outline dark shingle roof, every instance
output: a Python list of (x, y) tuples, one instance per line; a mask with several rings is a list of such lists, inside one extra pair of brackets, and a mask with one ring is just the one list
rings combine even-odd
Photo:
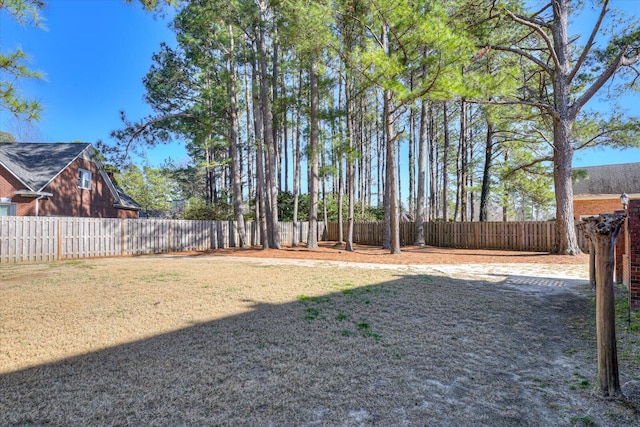
[(118, 186), (114, 184), (114, 187), (120, 199), (120, 206), (129, 209), (138, 210), (142, 210), (142, 206), (137, 203), (132, 197), (127, 194)]
[(41, 190), (85, 150), (89, 147), (89, 143), (68, 144), (64, 143), (1, 143), (0, 148), (0, 163), (12, 173), (31, 190), (37, 192)]
[(640, 163), (628, 163), (623, 164), (583, 167), (575, 167), (573, 171), (586, 170), (587, 177), (578, 179), (573, 185), (574, 195), (588, 195), (605, 194), (618, 195), (622, 193), (635, 194), (640, 193)]

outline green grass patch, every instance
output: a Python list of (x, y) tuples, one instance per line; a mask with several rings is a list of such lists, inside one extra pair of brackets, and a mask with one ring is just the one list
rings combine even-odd
[(328, 297), (324, 296), (316, 297), (312, 297), (305, 295), (299, 295), (298, 297), (298, 301), (302, 302), (327, 303), (331, 301), (332, 300)]
[[(362, 318), (358, 321), (354, 320), (354, 314), (349, 312), (349, 307), (355, 309), (357, 305), (371, 305), (376, 303), (376, 296), (389, 294), (395, 291), (378, 287), (352, 288), (345, 289), (346, 286), (350, 287), (354, 286), (351, 282), (340, 286), (339, 291), (345, 298), (332, 299), (328, 296), (320, 296), (314, 297), (302, 294), (296, 298), (305, 307), (304, 315), (304, 319), (308, 321), (318, 320), (327, 322), (329, 328), (334, 327), (342, 337), (360, 336), (368, 338), (372, 338), (376, 341), (383, 339), (381, 334), (372, 330), (372, 324), (367, 320)], [(338, 322), (342, 324), (340, 328)], [(346, 328), (349, 324), (353, 325)], [(347, 321), (347, 325), (343, 324)]]
[(52, 262), (47, 264), (49, 268), (73, 267), (81, 268), (86, 269), (96, 269), (97, 267), (96, 265), (88, 263), (83, 260), (71, 260), (69, 261), (62, 261)]
[(382, 338), (383, 337), (379, 334), (369, 331), (367, 331), (363, 336), (368, 338), (372, 338), (376, 341), (380, 341)]
[(629, 310), (629, 292), (623, 284), (616, 284), (616, 291), (617, 296), (616, 301), (616, 313), (617, 327), (627, 329), (631, 332), (638, 334), (640, 333), (640, 310)]
[(640, 310), (633, 310), (629, 311), (629, 290), (622, 284), (618, 282), (615, 286), (615, 296), (617, 346), (619, 363), (623, 365), (622, 369), (636, 372), (640, 371)]
[(595, 421), (588, 416), (584, 416), (580, 417), (571, 417), (570, 421), (572, 426), (594, 426), (596, 425)]
[(306, 313), (305, 318), (307, 320), (314, 320), (319, 316), (320, 312), (319, 310), (313, 307), (310, 307), (306, 309)]
[(356, 325), (357, 329), (361, 331), (366, 330), (367, 330), (370, 328), (370, 324), (366, 322), (361, 322)]

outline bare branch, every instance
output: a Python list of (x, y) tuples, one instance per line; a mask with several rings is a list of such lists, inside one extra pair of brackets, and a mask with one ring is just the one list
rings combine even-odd
[(536, 17), (542, 14), (544, 11), (552, 6), (552, 3), (550, 2), (546, 5), (540, 10), (539, 11), (532, 14), (531, 17), (532, 18)]
[(544, 103), (533, 102), (520, 100), (514, 101), (499, 101), (491, 100), (487, 101), (483, 100), (468, 100), (469, 103), (484, 105), (522, 105), (539, 108), (541, 110), (547, 111), (550, 114), (554, 115), (554, 109), (552, 105)]
[(508, 10), (506, 10), (507, 15), (514, 21), (530, 28), (536, 32), (545, 42), (556, 67), (559, 68), (559, 60), (554, 49), (553, 42), (540, 26), (541, 25), (545, 25), (526, 17), (516, 15)]
[(571, 71), (569, 75), (568, 82), (570, 83), (574, 78), (583, 64), (594, 43), (595, 38), (601, 26), (603, 20), (608, 11), (607, 7), (608, 7), (609, 0), (605, 0), (604, 2), (597, 21), (583, 50), (578, 60)]
[(575, 118), (582, 108), (612, 76), (620, 67), (632, 65), (640, 59), (640, 54), (632, 58), (625, 58), (624, 53), (625, 49), (621, 49), (620, 53), (616, 57), (609, 66), (576, 101), (571, 107), (570, 110), (571, 117)]
[(514, 53), (529, 60), (533, 62), (540, 67), (551, 76), (553, 75), (553, 70), (546, 64), (540, 59), (521, 49), (508, 47), (488, 45), (483, 48), (485, 48)]
[(155, 118), (148, 121), (139, 126), (132, 132), (127, 140), (125, 147), (125, 157), (127, 156), (133, 142), (144, 132), (152, 126), (163, 121), (170, 120), (178, 118), (190, 118), (195, 120), (199, 122), (200, 120), (198, 116), (186, 113), (178, 113), (174, 114), (171, 114)]
[(539, 129), (535, 127), (533, 127), (532, 130), (542, 138), (550, 147), (555, 149), (555, 146), (552, 141), (549, 140), (542, 130)]
[(404, 45), (392, 25), (390, 25), (386, 16), (382, 12), (376, 3), (374, 1), (373, 6), (376, 10), (383, 23), (386, 27), (388, 32), (392, 34), (402, 52), (406, 63), (408, 57), (408, 53)]
[(349, 19), (351, 19), (357, 22), (369, 31), (370, 35), (374, 38), (376, 42), (380, 47), (384, 49), (384, 44), (370, 26), (354, 15), (338, 13), (338, 14), (343, 16)]
[(578, 150), (590, 147), (597, 146), (597, 140), (602, 138), (607, 137), (616, 132), (620, 131), (624, 131), (625, 126), (616, 126), (614, 127), (610, 127), (604, 128), (599, 132), (581, 144), (576, 146), (573, 150)]
[(516, 172), (524, 170), (534, 174), (535, 172), (530, 170), (530, 168), (540, 163), (545, 162), (549, 162), (553, 161), (553, 156), (545, 156), (547, 157), (542, 157), (534, 160), (526, 164), (521, 165), (511, 170), (505, 174), (503, 178), (506, 180), (515, 174)]
[(635, 67), (630, 65), (629, 67), (636, 72), (636, 75), (630, 85), (631, 85), (631, 87), (635, 86), (636, 83), (640, 77), (640, 70), (639, 70)]

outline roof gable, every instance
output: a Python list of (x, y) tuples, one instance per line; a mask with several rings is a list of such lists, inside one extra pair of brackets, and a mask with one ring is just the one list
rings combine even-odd
[(141, 206), (112, 182), (101, 163), (96, 157), (96, 152), (90, 143), (0, 143), (0, 165), (3, 166), (27, 187), (26, 189), (37, 193), (41, 191), (74, 161), (80, 157), (91, 160), (97, 166), (101, 176), (115, 200), (114, 207), (135, 210), (142, 210)]
[(39, 192), (72, 162), (84, 152), (91, 145), (87, 143), (2, 143), (0, 147), (0, 163), (32, 191)]
[(627, 163), (625, 164), (608, 165), (585, 167), (574, 167), (575, 171), (582, 170), (586, 171), (587, 176), (584, 178), (578, 178), (573, 184), (573, 191), (575, 196), (580, 195), (620, 195), (621, 193), (636, 194), (640, 193), (640, 163)]
[(121, 207), (126, 209), (137, 210), (142, 210), (142, 206), (139, 205), (132, 197), (127, 194), (118, 186), (114, 184), (114, 187), (119, 197), (119, 203), (117, 207)]

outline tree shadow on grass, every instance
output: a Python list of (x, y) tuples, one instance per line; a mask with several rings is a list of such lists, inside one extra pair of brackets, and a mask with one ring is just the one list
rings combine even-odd
[(595, 377), (595, 349), (588, 320), (593, 318), (593, 308), (588, 299), (563, 289), (546, 292), (504, 286), (500, 284), (415, 275), (368, 287), (345, 286), (338, 291), (318, 297), (300, 296), (297, 301), (278, 305), (255, 303), (250, 312), (185, 328), (180, 330), (0, 376), (0, 424), (5, 425), (356, 425), (489, 425), (493, 426), (532, 425), (569, 425), (584, 416), (602, 425), (633, 425), (639, 419), (631, 410), (595, 397), (583, 386)]

